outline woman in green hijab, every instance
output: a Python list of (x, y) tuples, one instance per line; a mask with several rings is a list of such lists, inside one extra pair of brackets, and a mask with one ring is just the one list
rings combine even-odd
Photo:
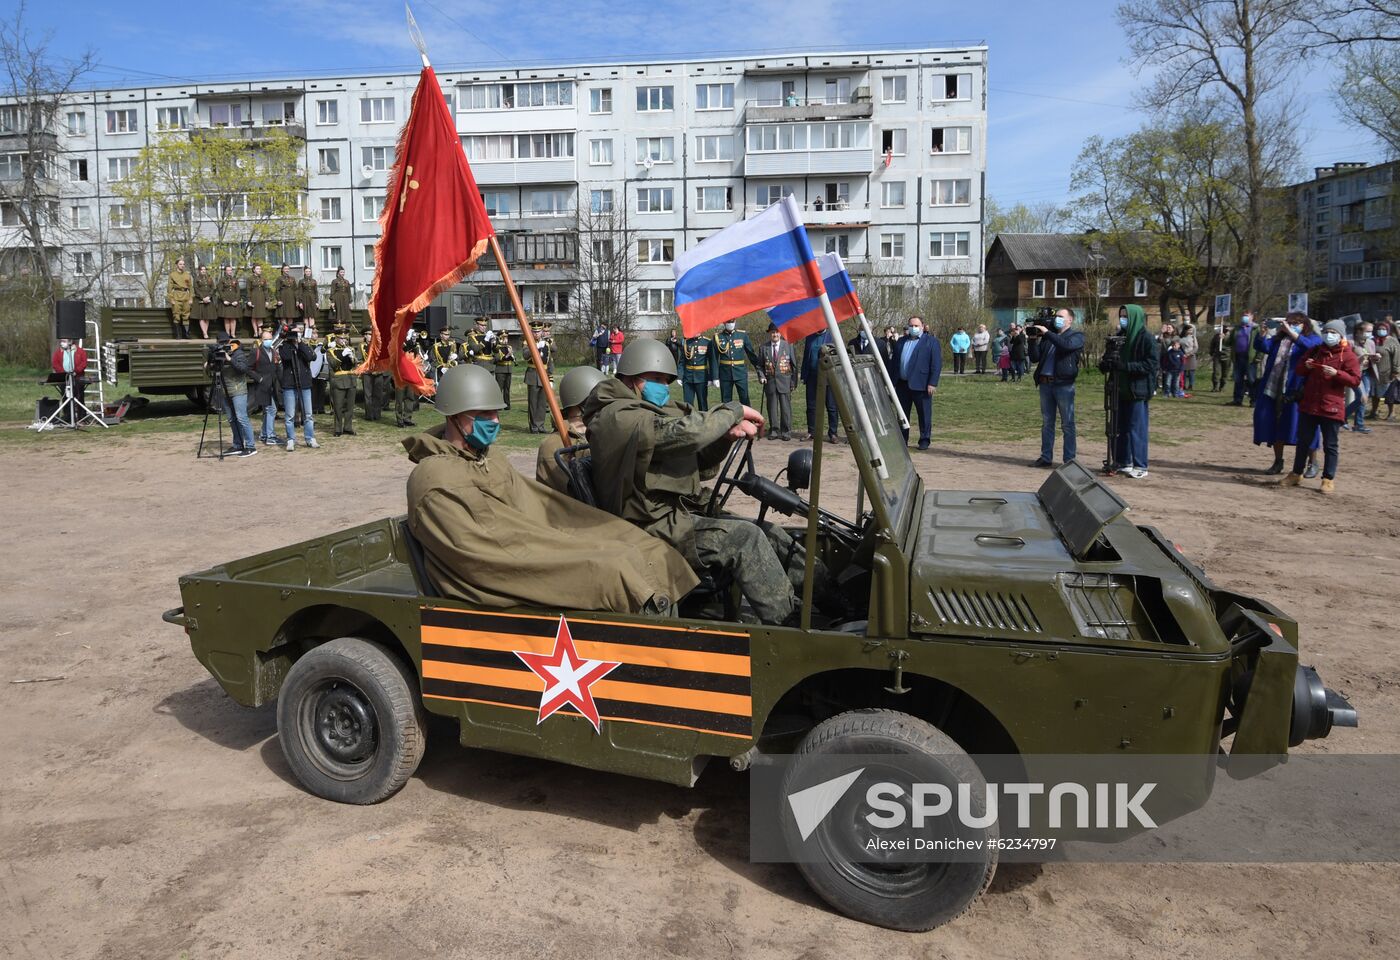
[[(1147, 476), (1149, 420), (1148, 408), (1156, 382), (1159, 364), (1156, 340), (1147, 332), (1145, 311), (1135, 303), (1120, 309), (1120, 332), (1126, 339), (1113, 368), (1117, 375), (1118, 432), (1114, 445), (1114, 457), (1122, 476), (1139, 479)], [(1108, 372), (1108, 364), (1101, 362), (1101, 370)]]

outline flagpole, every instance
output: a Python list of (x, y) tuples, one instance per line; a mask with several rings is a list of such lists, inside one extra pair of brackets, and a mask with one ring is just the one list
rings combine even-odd
[[(897, 392), (886, 365), (882, 359), (878, 364), (882, 378), (901, 423), (902, 429), (908, 430), (910, 425), (902, 405), (899, 401)], [(876, 340), (863, 310), (857, 314), (860, 325), (871, 344), (873, 349), (879, 349), (875, 346)]]
[(535, 338), (530, 328), (520, 296), (509, 271), (496, 235), (492, 232), (489, 242), (521, 329), (522, 337), (529, 351), (534, 368), (544, 390), (555, 425), (564, 446), (571, 446), (572, 442), (567, 432), (567, 426), (550, 381), (547, 370), (541, 358)]
[[(874, 467), (881, 479), (889, 479), (888, 470), (881, 457), (878, 441), (856, 379), (852, 365), (827, 292), (824, 287), (818, 297), (844, 377), (850, 387), (850, 394), (856, 417), (858, 428), (865, 438), (870, 454), (870, 465)], [(834, 425), (828, 425), (829, 432)]]

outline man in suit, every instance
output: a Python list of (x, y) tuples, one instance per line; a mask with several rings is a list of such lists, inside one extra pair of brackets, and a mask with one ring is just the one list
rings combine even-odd
[(781, 335), (777, 325), (770, 324), (768, 330), (768, 341), (760, 347), (759, 358), (760, 380), (764, 389), (769, 437), (783, 441), (790, 440), (792, 423), (791, 398), (797, 367), (794, 349)]
[[(831, 341), (829, 330), (823, 329), (806, 337), (804, 341), (800, 377), (805, 386), (806, 410), (808, 429), (807, 440), (812, 440), (816, 437), (814, 428), (817, 418), (817, 383), (819, 375), (819, 362), (821, 349)], [(827, 442), (832, 443), (838, 442), (837, 428), (839, 423), (834, 394), (828, 385), (825, 392)]]
[[(942, 366), (941, 346), (936, 336), (926, 331), (921, 317), (911, 316), (905, 334), (896, 347), (895, 374), (895, 385), (900, 404), (907, 417), (911, 405), (917, 410), (919, 423), (918, 450), (928, 450), (931, 440), (931, 402), (937, 388)], [(909, 432), (906, 428), (903, 432), (907, 444)]]

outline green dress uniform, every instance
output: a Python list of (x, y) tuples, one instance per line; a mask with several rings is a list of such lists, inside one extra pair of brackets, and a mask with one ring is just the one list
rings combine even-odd
[(268, 285), (264, 277), (258, 274), (252, 274), (247, 278), (246, 300), (248, 307), (248, 315), (255, 338), (262, 325), (270, 318), (270, 312), (268, 304)]
[[(383, 411), (388, 404), (392, 386), (392, 376), (386, 372), (366, 372), (362, 377), (365, 408), (365, 419), (369, 421), (377, 421), (381, 419)], [(363, 364), (367, 358), (370, 337), (364, 335), (357, 346), (357, 354), (359, 363)]]
[(193, 320), (205, 324), (217, 318), (218, 314), (218, 306), (216, 294), (217, 281), (206, 272), (195, 274), (193, 282), (193, 303), (191, 315)]
[(493, 373), (503, 398), (507, 410), (511, 409), (510, 394), (515, 358), (512, 346), (507, 335), (503, 333), (498, 333), (492, 350)]
[(693, 405), (699, 411), (708, 411), (708, 382), (719, 379), (718, 349), (713, 339), (706, 336), (696, 336), (685, 339), (683, 347), (684, 365), (682, 371), (683, 398), (685, 403)]
[(474, 329), (466, 332), (461, 347), (461, 352), (463, 359), (489, 370), (493, 370), (493, 343), (487, 340), (488, 334), (479, 333)]
[(275, 309), (275, 315), (279, 322), (285, 323), (298, 318), (300, 314), (297, 304), (298, 298), (298, 281), (289, 275), (279, 275), (276, 280)]
[(330, 342), (327, 351), (327, 362), (331, 365), (330, 389), (335, 435), (354, 434), (354, 399), (358, 384), (355, 372), (361, 359), (346, 337), (338, 337)]
[(175, 269), (169, 275), (167, 287), (167, 298), (172, 314), (173, 319), (184, 330), (190, 318), (193, 301), (193, 278), (187, 270)]
[[(525, 378), (530, 433), (535, 434), (551, 432), (549, 405), (545, 395), (545, 388), (534, 365), (531, 361), (526, 367)], [(537, 344), (542, 362), (549, 376), (554, 374), (552, 343), (546, 339), (540, 339)]]
[(215, 300), (217, 307), (217, 318), (224, 321), (241, 319), (243, 312), (243, 302), (237, 278), (233, 276), (221, 276), (216, 287)]
[(435, 340), (432, 344), (431, 353), (436, 375), (440, 377), (446, 369), (456, 365), (460, 359), (459, 348), (457, 343), (449, 337), (445, 340), (441, 339)]
[[(300, 316), (304, 319), (319, 319), (319, 311), (320, 303), (318, 282), (313, 278), (304, 277), (297, 283), (297, 299), (300, 304)], [(349, 324), (348, 312), (347, 317), (340, 321), (332, 320), (332, 325), (337, 322)]]
[(749, 373), (748, 364), (752, 363), (756, 370), (762, 370), (762, 361), (755, 351), (747, 333), (738, 330), (731, 332), (721, 330), (715, 334), (714, 339), (718, 365), (721, 397), (723, 402), (730, 402), (736, 388), (739, 402), (749, 405)]
[(332, 324), (339, 323), (351, 324), (352, 288), (350, 282), (341, 277), (337, 277), (332, 280), (330, 291), (330, 310)]
[[(414, 408), (412, 391), (406, 386), (398, 386), (395, 390), (395, 408), (396, 426), (401, 427), (415, 425), (411, 417)], [(421, 356), (421, 352), (417, 344), (417, 338), (405, 342), (403, 349), (405, 353), (410, 353), (415, 359)]]

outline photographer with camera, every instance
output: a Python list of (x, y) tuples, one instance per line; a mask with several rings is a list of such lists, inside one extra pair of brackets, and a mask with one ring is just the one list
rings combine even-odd
[(1046, 468), (1053, 466), (1057, 413), (1063, 430), (1063, 462), (1070, 462), (1076, 458), (1075, 386), (1084, 339), (1083, 333), (1074, 329), (1074, 313), (1062, 307), (1050, 318), (1041, 313), (1028, 326), (1031, 359), (1036, 364), (1033, 378), (1039, 389), (1042, 421), (1040, 457), (1031, 465)]
[(223, 396), (223, 402), (233, 435), (233, 444), (229, 453), (245, 457), (257, 454), (256, 445), (249, 420), (247, 386), (250, 373), (249, 358), (241, 351), (239, 339), (220, 332), (216, 343), (207, 348), (205, 369)]
[(303, 326), (296, 320), (292, 326), (284, 329), (278, 352), (287, 452), (295, 450), (294, 420), (299, 404), (303, 420), (303, 434), (306, 445), (313, 449), (320, 447), (314, 436), (312, 405), (312, 364), (317, 355), (313, 346), (302, 339)]
[(1159, 360), (1156, 339), (1146, 330), (1146, 314), (1140, 305), (1132, 304), (1120, 309), (1120, 334), (1123, 338), (1122, 346), (1113, 357), (1106, 354), (1100, 365), (1101, 371), (1113, 374), (1116, 396), (1108, 399), (1115, 404), (1113, 412), (1118, 428), (1112, 441), (1114, 453), (1112, 466), (1121, 466), (1121, 476), (1138, 479), (1147, 477), (1149, 420), (1148, 407), (1157, 381)]

